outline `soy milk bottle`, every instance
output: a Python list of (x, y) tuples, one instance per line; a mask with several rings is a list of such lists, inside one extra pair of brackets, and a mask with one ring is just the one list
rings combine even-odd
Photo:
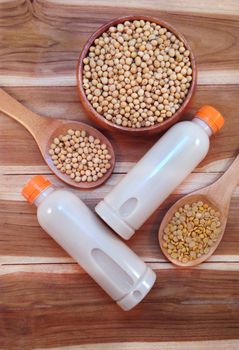
[(149, 217), (169, 195), (190, 173), (202, 160), (207, 154), (209, 147), (209, 137), (218, 131), (223, 126), (224, 120), (221, 114), (214, 108), (210, 106), (203, 106), (197, 112), (193, 120), (180, 122), (171, 127), (131, 170), (96, 207), (95, 209), (99, 216), (116, 232), (125, 239), (129, 239), (135, 232)]
[(152, 287), (155, 281), (156, 277), (155, 273), (130, 249), (120, 240), (110, 230), (78, 197), (71, 192), (65, 189), (57, 189), (44, 176), (36, 175), (24, 187), (22, 193), (27, 200), (37, 206), (37, 217), (40, 225), (49, 235), (79, 263), (82, 267), (117, 303), (124, 310), (129, 310), (139, 303), (146, 295)]

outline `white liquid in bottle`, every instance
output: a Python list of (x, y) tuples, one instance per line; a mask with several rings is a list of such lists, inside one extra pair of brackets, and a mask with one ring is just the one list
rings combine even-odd
[[(125, 239), (129, 239), (134, 233), (149, 217), (169, 195), (190, 173), (201, 161), (207, 154), (209, 146), (209, 137), (212, 133), (217, 131), (223, 123), (223, 118), (215, 109), (209, 106), (204, 106), (198, 112), (199, 116), (190, 121), (186, 121), (178, 123), (169, 129), (132, 169), (95, 208), (99, 216), (113, 229)], [(210, 114), (204, 115), (205, 112)]]
[[(79, 263), (88, 273), (118, 304), (124, 310), (130, 310), (142, 300), (152, 287), (155, 281), (156, 277), (155, 273), (130, 249), (110, 231), (110, 229), (74, 194), (64, 189), (56, 189), (51, 185), (49, 181), (40, 176), (36, 176), (28, 183), (23, 190), (23, 195), (37, 206), (37, 217), (41, 227)], [(48, 185), (40, 191), (34, 200), (31, 194), (35, 195), (41, 186), (36, 185), (36, 181), (44, 184), (44, 180)]]

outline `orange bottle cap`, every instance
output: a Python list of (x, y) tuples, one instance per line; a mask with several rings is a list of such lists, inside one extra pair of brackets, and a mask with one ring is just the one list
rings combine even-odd
[(202, 106), (196, 113), (196, 116), (203, 120), (204, 121), (209, 125), (213, 132), (214, 133), (218, 132), (222, 127), (224, 124), (224, 119), (220, 112), (216, 109), (213, 107), (209, 105), (204, 105), (206, 106)]
[(48, 187), (52, 185), (52, 183), (44, 177), (40, 175), (36, 175), (23, 187), (22, 191), (22, 195), (31, 203), (33, 203), (37, 196), (44, 190)]

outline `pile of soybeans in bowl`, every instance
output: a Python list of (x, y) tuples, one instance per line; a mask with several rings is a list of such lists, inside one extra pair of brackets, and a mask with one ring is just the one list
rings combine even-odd
[(87, 55), (83, 60), (83, 86), (86, 97), (96, 112), (105, 118), (109, 123), (128, 128), (138, 128), (149, 127), (163, 122), (174, 115), (183, 103), (189, 91), (192, 81), (193, 72), (190, 57), (190, 52), (185, 46), (184, 42), (168, 29), (156, 23), (143, 20), (126, 21), (125, 22), (112, 26), (95, 40), (89, 48)]

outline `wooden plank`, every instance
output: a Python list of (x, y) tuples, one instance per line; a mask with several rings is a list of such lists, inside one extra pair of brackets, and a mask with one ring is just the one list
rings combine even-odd
[[(231, 86), (204, 86), (198, 87), (195, 97), (190, 110), (185, 116), (185, 118), (192, 118), (193, 114), (202, 104), (212, 104), (221, 111), (225, 118), (225, 124), (220, 133), (211, 139), (211, 146), (208, 154), (205, 160), (201, 163), (200, 168), (212, 162), (230, 157), (234, 157), (238, 151), (239, 139), (239, 119), (237, 113), (239, 94), (238, 86)], [(11, 94), (24, 104), (37, 113), (48, 116), (73, 119), (91, 123), (81, 105), (75, 88), (71, 87), (53, 87), (40, 88), (42, 87), (20, 88), (12, 87), (5, 90)], [(35, 143), (30, 134), (14, 121), (2, 114), (0, 116), (0, 162), (1, 166), (16, 165), (25, 166), (44, 165), (43, 161), (39, 151)], [(148, 138), (140, 138), (123, 135), (104, 132), (111, 140), (115, 149), (117, 162), (135, 162), (145, 153), (158, 138), (160, 136), (156, 136)]]
[[(0, 192), (0, 200), (5, 200), (22, 201), (24, 200), (21, 194), (21, 191), (24, 185), (29, 181), (33, 174), (15, 175), (8, 174), (6, 175), (0, 176), (1, 181)], [(176, 198), (177, 197), (188, 193), (196, 190), (212, 183), (217, 180), (221, 175), (217, 173), (201, 173), (197, 172), (189, 175), (182, 184), (177, 187), (172, 194), (172, 197)], [(90, 190), (80, 190), (74, 189), (69, 186), (65, 185), (66, 187), (77, 195), (83, 200), (99, 201), (123, 178), (124, 174), (113, 174), (107, 182), (101, 186), (95, 189)], [(52, 174), (47, 174), (47, 178), (55, 185), (59, 187), (63, 185), (61, 181)], [(236, 188), (232, 196), (238, 201), (239, 195), (239, 188)], [(170, 198), (165, 200), (165, 205), (168, 205), (171, 200)]]
[[(76, 263), (69, 262), (67, 263), (55, 263), (19, 264), (2, 264), (0, 272), (0, 276), (3, 275), (9, 275), (19, 273), (28, 273), (26, 274), (35, 273), (33, 274), (39, 273), (39, 275), (46, 274), (78, 274), (79, 276), (82, 274), (88, 274)], [(229, 263), (220, 263), (206, 262), (199, 265), (191, 268), (194, 270), (202, 270), (225, 271), (239, 271), (239, 262)], [(169, 270), (174, 269), (179, 270), (181, 269), (167, 261), (163, 262), (159, 262), (155, 263), (151, 262), (151, 263), (147, 262), (148, 266), (157, 271), (165, 270)]]
[[(206, 0), (202, 0), (199, 2), (188, 0), (180, 0), (176, 2), (173, 0), (161, 0), (159, 4), (153, 0), (141, 0), (140, 2), (123, 0), (116, 0), (114, 3), (114, 7), (119, 8), (135, 9), (142, 10), (148, 9), (149, 10), (159, 10), (166, 12), (182, 13), (201, 14), (206, 17), (210, 15), (219, 17), (236, 16), (239, 10), (239, 5), (237, 0), (227, 0), (226, 2), (222, 0), (211, 0), (209, 4)], [(90, 3), (85, 0), (33, 0), (32, 2), (50, 7), (52, 5), (64, 6), (77, 11), (77, 7), (85, 7), (89, 6), (95, 8), (100, 5), (98, 0), (91, 0)], [(1, 0), (2, 9), (16, 9), (19, 5), (23, 5), (27, 8), (30, 7), (27, 0)], [(100, 4), (102, 8), (112, 8), (112, 0), (101, 0)], [(17, 17), (18, 12), (16, 11), (13, 17)]]
[[(239, 10), (239, 3), (235, 0), (221, 1), (223, 0), (211, 0), (209, 3), (205, 0), (199, 2), (195, 2), (190, 0), (180, 0), (176, 2), (173, 0), (161, 0), (160, 3), (156, 1), (141, 0), (140, 2), (135, 1), (119, 0), (114, 1), (114, 7), (121, 8), (121, 7), (132, 8), (136, 8), (139, 10), (146, 10), (144, 9), (167, 11), (179, 13), (184, 12), (192, 14), (196, 13), (196, 14), (200, 13), (204, 16), (210, 14), (213, 16), (220, 14), (224, 17), (228, 15), (232, 16), (236, 15)], [(66, 6), (89, 6), (89, 2), (85, 0), (47, 0), (48, 4), (56, 4)], [(101, 7), (107, 8), (113, 5), (111, 0), (101, 0)], [(99, 0), (90, 0), (90, 7), (95, 7), (99, 4)], [(44, 0), (38, 0), (34, 2), (45, 3), (47, 2)]]
[[(36, 0), (31, 3), (27, 0), (15, 0), (1, 3), (0, 20), (1, 33), (0, 40), (3, 44), (0, 48), (0, 85), (53, 85), (60, 86), (75, 85), (75, 72), (77, 60), (82, 47), (91, 33), (92, 33), (102, 24), (117, 16), (144, 14), (162, 18), (176, 26), (187, 38), (195, 54), (199, 70), (199, 84), (239, 84), (239, 78), (238, 69), (239, 65), (238, 58), (239, 41), (238, 32), (238, 2), (231, 0), (226, 4), (222, 0), (214, 6), (215, 0), (204, 8), (202, 4), (198, 8), (198, 2), (187, 2), (183, 6), (182, 1), (178, 2), (170, 9), (172, 0), (167, 5), (165, 0), (160, 4), (154, 1), (147, 2), (143, 1), (140, 6), (137, 1), (119, 3), (115, 5), (107, 0), (97, 7), (97, 11), (95, 5), (87, 6), (85, 1), (76, 3), (72, 5), (67, 2)], [(205, 15), (202, 22), (202, 11)], [(9, 17), (15, 19), (9, 22)], [(194, 31), (192, 36), (192, 26)], [(208, 17), (205, 13), (209, 13)]]
[[(36, 209), (25, 202), (15, 201), (0, 201), (0, 263), (33, 263), (70, 262), (72, 261), (68, 256), (39, 226), (36, 216)], [(146, 261), (165, 261), (158, 244), (157, 233), (159, 225), (166, 211), (180, 196), (176, 195), (170, 197), (151, 217), (137, 232), (132, 239), (127, 242), (130, 247)], [(226, 230), (222, 241), (210, 261), (239, 261), (238, 211), (238, 190), (232, 200)], [(78, 195), (82, 198), (87, 205), (93, 209), (96, 204), (100, 199), (97, 193), (87, 192), (84, 195), (78, 191)]]
[[(216, 350), (238, 350), (239, 342), (236, 338), (232, 340), (206, 341), (194, 341), (192, 342), (188, 341), (172, 342), (173, 341), (165, 342), (129, 342), (111, 343), (89, 344), (71, 346), (52, 348), (50, 350), (112, 350), (110, 349), (119, 350), (172, 350)], [(35, 350), (44, 350), (39, 348)]]
[[(75, 86), (77, 85), (75, 72), (73, 71), (67, 74), (63, 74), (55, 76), (41, 76), (31, 77), (27, 76), (5, 75), (0, 75), (0, 81), (1, 85), (6, 87), (17, 86), (31, 87), (34, 86), (48, 87), (51, 86), (63, 86), (61, 87), (70, 86)], [(198, 72), (197, 83), (199, 85), (218, 85), (227, 84), (234, 85), (239, 84), (239, 70), (227, 69), (229, 70), (211, 70), (213, 71), (205, 70), (201, 70)]]
[(157, 270), (158, 279), (155, 286), (143, 302), (135, 309), (127, 313), (120, 310), (89, 276), (77, 272), (47, 273), (38, 269), (34, 272), (14, 272), (0, 276), (1, 312), (1, 320), (0, 335), (2, 349), (54, 348), (75, 345), (107, 342), (164, 342), (170, 340), (175, 342), (184, 341), (234, 339), (239, 338), (239, 313), (238, 304), (239, 296), (238, 271), (226, 271), (179, 269), (167, 269)]
[[(17, 174), (21, 175), (28, 174), (51, 174), (51, 172), (47, 165), (29, 165), (25, 166), (17, 165), (0, 165), (0, 174), (5, 175), (10, 175)], [(229, 158), (217, 160), (205, 165), (199, 166), (192, 172), (200, 173), (204, 172), (205, 173), (223, 173), (230, 165), (234, 159), (234, 158)], [(116, 162), (114, 173), (120, 174), (121, 173), (127, 173), (137, 162)]]
[[(198, 72), (198, 80), (197, 84), (200, 85), (211, 85), (232, 84), (238, 84), (239, 80), (239, 71), (238, 69), (232, 70), (227, 69), (229, 70), (211, 70), (213, 71), (206, 70), (202, 70)], [(10, 84), (13, 85), (15, 84)]]

